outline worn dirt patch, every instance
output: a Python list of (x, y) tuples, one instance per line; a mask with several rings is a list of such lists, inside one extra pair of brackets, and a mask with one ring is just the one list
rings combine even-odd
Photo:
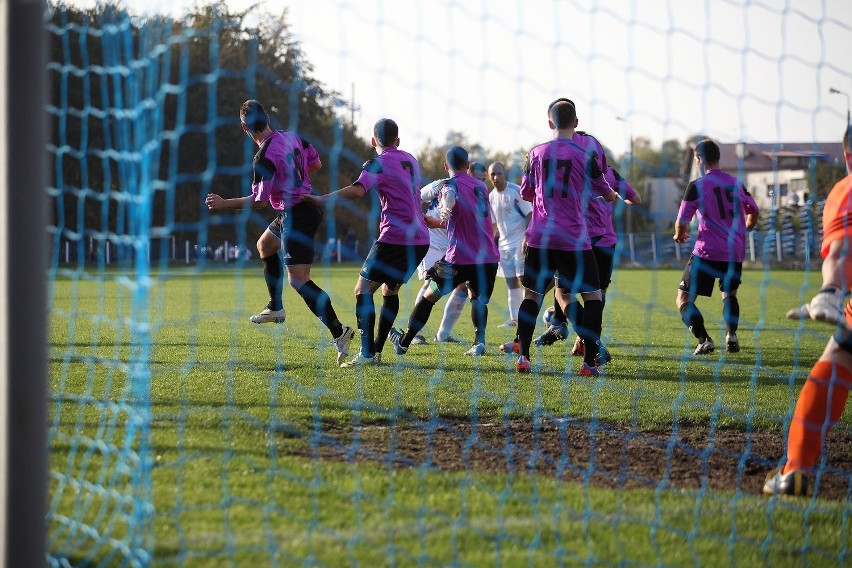
[[(774, 467), (783, 452), (783, 435), (779, 432), (747, 432), (731, 429), (711, 429), (707, 426), (679, 425), (676, 431), (665, 429), (639, 431), (600, 423), (543, 419), (537, 422), (519, 419), (485, 423), (442, 419), (438, 422), (399, 422), (395, 425), (370, 425), (353, 428), (325, 424), (323, 441), (306, 450), (305, 455), (327, 459), (383, 463), (395, 468), (415, 468), (427, 465), (443, 471), (478, 471), (490, 473), (535, 473), (599, 487), (620, 488), (654, 488), (662, 484), (671, 488), (696, 490), (703, 486), (716, 490), (732, 490), (737, 487), (748, 493), (760, 493), (768, 470)], [(839, 430), (830, 434), (827, 444), (828, 462), (820, 480), (819, 495), (827, 499), (846, 499), (852, 472), (852, 433)]]

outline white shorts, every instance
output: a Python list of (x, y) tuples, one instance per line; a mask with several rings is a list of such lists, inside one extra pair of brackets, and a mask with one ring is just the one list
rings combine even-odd
[(439, 260), (444, 257), (447, 249), (430, 246), (427, 253), (422, 262), (418, 266), (417, 271), (419, 280), (425, 280), (426, 272)]
[(521, 245), (516, 248), (510, 249), (499, 248), (500, 254), (498, 276), (506, 278), (519, 277), (524, 274), (525, 257)]

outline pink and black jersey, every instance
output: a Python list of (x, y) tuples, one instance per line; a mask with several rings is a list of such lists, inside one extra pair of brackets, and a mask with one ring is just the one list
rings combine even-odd
[[(600, 197), (595, 197), (590, 200), (587, 220), (589, 236), (593, 239), (598, 238), (596, 246), (605, 247), (614, 247), (617, 243), (617, 237), (612, 219), (613, 204)], [(605, 178), (612, 189), (618, 192), (623, 200), (632, 200), (636, 198), (637, 194), (630, 184), (620, 176), (618, 172), (608, 165)]]
[(494, 240), (488, 190), (484, 183), (465, 172), (459, 172), (452, 176), (443, 186), (442, 195), (449, 193), (455, 194), (455, 205), (447, 223), (448, 245), (445, 257), (448, 262), (457, 265), (477, 265), (499, 262), (499, 253)]
[(304, 196), (311, 194), (311, 184), (308, 172), (310, 167), (319, 162), (318, 153), (312, 145), (291, 131), (273, 131), (262, 143), (252, 162), (253, 168), (252, 194), (255, 201), (268, 201), (273, 208), (280, 211), (289, 209), (301, 202)]
[(742, 262), (745, 256), (746, 214), (758, 214), (758, 208), (753, 198), (738, 179), (720, 170), (710, 170), (703, 176), (689, 183), (679, 209), (677, 220), (679, 224), (688, 225), (696, 213), (698, 217), (698, 234), (693, 253), (701, 259), (730, 262)]
[(360, 175), (356, 182), (364, 187), (366, 191), (376, 190), (381, 204), (381, 212), (378, 242), (400, 245), (429, 245), (429, 233), (423, 217), (420, 192), (421, 180), (419, 164), (413, 156), (395, 147), (384, 148), (381, 154), (369, 160), (364, 164)]
[(603, 177), (598, 156), (595, 151), (587, 151), (572, 140), (557, 138), (532, 149), (528, 154), (521, 183), (522, 197), (533, 202), (532, 219), (526, 231), (527, 245), (537, 248), (573, 251), (591, 249), (586, 217), (590, 201), (597, 196), (608, 195), (612, 190)]

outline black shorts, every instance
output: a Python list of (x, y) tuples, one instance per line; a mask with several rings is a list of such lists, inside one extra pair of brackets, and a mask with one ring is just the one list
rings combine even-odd
[(558, 271), (559, 276), (557, 284), (565, 293), (572, 294), (598, 291), (601, 289), (598, 268), (594, 253), (590, 250), (578, 251), (567, 251), (527, 247), (523, 279), (523, 284), (526, 288), (539, 294), (544, 294)]
[(615, 247), (605, 247), (597, 246), (596, 243), (601, 237), (591, 238), (592, 244), (592, 250), (596, 260), (598, 267), (599, 283), (602, 289), (606, 289), (610, 286), (613, 271)]
[(692, 255), (686, 265), (678, 289), (693, 295), (711, 297), (715, 280), (719, 279), (719, 287), (720, 291), (728, 293), (736, 291), (741, 283), (742, 271), (742, 263), (734, 262), (708, 260)]
[(323, 210), (309, 202), (302, 202), (297, 204), (290, 209), (279, 214), (277, 218), (269, 225), (268, 230), (282, 239), (283, 259), (283, 265), (313, 264), (315, 252), (314, 238), (323, 216)]
[(426, 272), (426, 278), (432, 280), (442, 295), (446, 295), (462, 283), (467, 283), (472, 296), (483, 304), (488, 304), (493, 291), (499, 263), (495, 262), (476, 265), (455, 265), (441, 258)]
[(369, 281), (385, 284), (392, 289), (408, 281), (428, 251), (430, 245), (400, 245), (376, 242), (372, 247), (361, 269), (360, 276)]

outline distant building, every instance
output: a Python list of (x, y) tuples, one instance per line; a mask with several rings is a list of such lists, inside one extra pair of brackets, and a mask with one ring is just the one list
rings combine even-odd
[[(842, 145), (838, 143), (780, 143), (770, 144), (742, 142), (738, 143), (719, 143), (721, 154), (720, 168), (738, 177), (743, 181), (761, 209), (768, 209), (789, 206), (803, 205), (809, 198), (810, 167), (814, 164), (822, 162), (837, 165), (844, 165)], [(697, 167), (693, 159), (695, 143), (688, 145), (684, 163), (690, 180), (699, 176)]]
[(682, 179), (667, 177), (656, 177), (645, 180), (642, 196), (642, 206), (646, 208), (654, 223), (656, 231), (666, 231), (673, 227), (676, 218), (686, 185)]

